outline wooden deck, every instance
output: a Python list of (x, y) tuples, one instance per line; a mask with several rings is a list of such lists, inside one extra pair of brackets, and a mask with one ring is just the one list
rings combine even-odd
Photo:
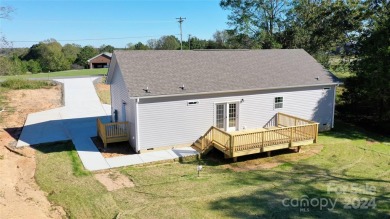
[(246, 155), (288, 148), (296, 147), (316, 143), (318, 136), (318, 123), (281, 113), (277, 113), (275, 119), (275, 126), (263, 128), (230, 132), (226, 132), (213, 126), (200, 138), (193, 145), (200, 151), (205, 154), (213, 148), (216, 148), (225, 154), (225, 158), (235, 158)]
[(129, 126), (128, 122), (105, 123), (104, 123), (98, 118), (97, 121), (97, 133), (98, 135), (102, 140), (106, 149), (108, 143), (121, 142), (130, 140), (129, 139)]

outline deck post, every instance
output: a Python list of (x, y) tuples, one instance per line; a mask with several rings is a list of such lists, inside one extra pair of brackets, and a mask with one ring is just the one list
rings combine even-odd
[(315, 131), (314, 135), (315, 135), (314, 139), (314, 143), (317, 143), (318, 133), (318, 124), (319, 126), (318, 122), (315, 126), (314, 131)]
[(231, 134), (230, 137), (230, 153), (233, 158), (234, 151), (233, 153), (234, 147), (234, 138)]

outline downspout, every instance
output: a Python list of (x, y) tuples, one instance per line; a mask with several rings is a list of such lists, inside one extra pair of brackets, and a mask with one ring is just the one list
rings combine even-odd
[(139, 131), (139, 110), (138, 106), (139, 102), (139, 98), (137, 98), (136, 101), (136, 117), (135, 121), (136, 133), (136, 152), (138, 153), (140, 152), (140, 148)]
[(339, 85), (335, 85), (337, 86), (334, 86), (333, 92), (334, 92), (333, 107), (332, 118), (332, 122), (331, 127), (333, 130), (334, 126), (334, 122), (335, 112), (336, 96), (336, 90)]

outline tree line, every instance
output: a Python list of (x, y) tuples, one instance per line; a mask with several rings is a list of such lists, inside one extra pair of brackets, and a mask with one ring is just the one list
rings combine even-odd
[[(64, 71), (64, 70), (88, 68), (87, 60), (101, 53), (107, 52), (112, 53), (114, 49), (129, 50), (176, 50), (180, 49), (180, 42), (176, 36), (172, 35), (168, 36), (163, 36), (158, 39), (149, 39), (146, 44), (139, 42), (135, 44), (130, 43), (124, 48), (115, 48), (110, 45), (103, 45), (98, 48), (91, 46), (82, 46), (75, 44), (68, 44), (62, 45), (54, 39), (46, 40), (33, 45), (29, 48), (14, 48), (2, 49), (0, 56), (0, 75), (19, 75), (29, 73), (33, 74), (43, 72)], [(214, 35), (214, 39), (210, 40), (203, 40), (196, 37), (190, 37), (187, 41), (183, 41), (183, 49), (218, 49), (227, 48), (224, 44), (225, 39), (223, 37), (226, 31), (217, 31)]]
[(29, 48), (17, 48), (3, 49), (3, 56), (0, 56), (0, 75), (17, 75), (24, 74), (28, 72), (32, 73), (60, 71), (72, 69), (82, 69), (87, 67), (87, 60), (96, 55), (103, 52), (112, 52), (115, 47), (108, 45), (103, 45), (99, 48), (95, 48), (91, 46), (86, 46), (82, 47), (76, 44), (66, 44), (63, 46), (53, 38), (33, 45)]

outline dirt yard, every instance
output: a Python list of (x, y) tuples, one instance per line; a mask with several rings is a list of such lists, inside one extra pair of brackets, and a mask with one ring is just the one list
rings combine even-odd
[(54, 87), (46, 89), (26, 90), (13, 90), (9, 91), (5, 94), (7, 107), (0, 114), (2, 121), (0, 125), (0, 218), (61, 218), (65, 216), (65, 212), (61, 207), (52, 205), (47, 199), (43, 191), (41, 191), (36, 183), (34, 178), (36, 165), (35, 156), (35, 151), (30, 148), (16, 149), (14, 146), (21, 132), (21, 128), (24, 124), (26, 118), (29, 113), (37, 112), (49, 109), (56, 108), (61, 106), (61, 88), (59, 85)]
[(95, 88), (98, 95), (101, 101), (101, 103), (106, 104), (111, 104), (110, 87), (110, 85), (105, 84), (101, 83), (97, 83), (96, 85), (95, 83)]
[(104, 185), (108, 191), (111, 191), (119, 189), (126, 188), (134, 187), (134, 183), (127, 177), (114, 170), (109, 170), (111, 171), (107, 171), (99, 173), (94, 174), (95, 179), (97, 179), (100, 183)]

